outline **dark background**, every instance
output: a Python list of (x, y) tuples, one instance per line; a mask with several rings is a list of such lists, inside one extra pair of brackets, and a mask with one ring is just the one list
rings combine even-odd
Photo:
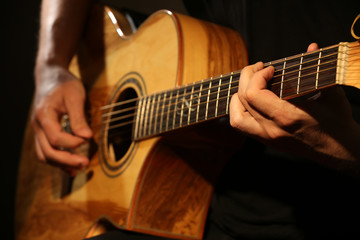
[(1, 184), (4, 189), (1, 194), (2, 209), (5, 214), (1, 214), (5, 225), (2, 225), (1, 239), (13, 239), (13, 215), (18, 163), (21, 150), (21, 144), (31, 102), (34, 87), (33, 82), (33, 74), (39, 18), (40, 0), (33, 0), (29, 1), (23, 0), (7, 0), (2, 2), (1, 7), (1, 21), (2, 51), (1, 70), (1, 81), (5, 84), (5, 88), (1, 87), (1, 102), (3, 129), (6, 132), (2, 139), (2, 147), (3, 151), (1, 162)]

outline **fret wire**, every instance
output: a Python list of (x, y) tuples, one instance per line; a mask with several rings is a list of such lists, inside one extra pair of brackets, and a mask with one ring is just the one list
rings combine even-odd
[[(172, 111), (170, 110), (165, 112), (165, 106), (171, 106), (174, 104), (170, 104), (168, 105), (164, 105), (163, 108), (162, 115), (164, 115), (164, 112), (168, 115), (172, 113)], [(226, 90), (222, 90), (224, 91), (228, 91), (229, 94), (229, 90), (230, 89), (234, 89), (238, 88), (236, 87), (238, 86), (232, 87), (229, 83), (229, 89)], [(321, 71), (319, 72), (322, 72), (335, 69), (336, 68), (332, 67), (330, 68), (324, 69)], [(229, 100), (231, 96), (228, 94), (226, 97), (222, 97), (225, 98), (227, 98)], [(304, 77), (312, 75), (313, 73), (311, 74), (304, 75), (301, 77)], [(142, 111), (143, 112), (144, 112), (145, 107), (143, 104)], [(146, 114), (142, 113), (141, 112), (142, 118)], [(213, 101), (218, 101), (216, 100), (209, 100), (209, 103)], [(292, 80), (296, 80), (297, 78), (293, 79), (288, 80), (288, 81)], [(146, 105), (150, 104), (149, 103), (149, 101), (147, 101)], [(199, 104), (194, 104), (199, 106), (201, 103)], [(146, 98), (143, 98), (143, 100), (146, 100)], [(171, 99), (173, 97), (171, 96), (170, 96)], [(219, 98), (219, 100), (222, 99), (222, 98)], [(141, 121), (145, 121), (143, 119)], [(203, 85), (199, 86), (202, 87), (202, 86)], [(238, 82), (237, 80), (236, 82)], [(172, 91), (171, 94), (172, 95)], [(174, 109), (173, 111), (175, 111)], [(130, 116), (129, 114), (128, 116)], [(194, 98), (193, 99), (194, 101)], [(141, 101), (140, 102), (141, 104)]]
[(207, 120), (208, 112), (209, 99), (211, 91), (212, 80), (211, 82), (210, 80), (209, 85), (207, 97), (206, 107), (205, 114), (205, 120)]
[[(326, 68), (324, 69), (319, 71), (319, 73), (331, 70), (336, 70), (336, 67), (328, 67), (330, 68)], [(314, 75), (316, 73), (311, 73), (309, 74), (303, 75), (303, 77)], [(288, 81), (295, 80), (293, 79), (289, 79)]]
[[(126, 100), (122, 102), (114, 104), (111, 104), (103, 107), (100, 109), (103, 109), (111, 107), (116, 106), (127, 103), (128, 102), (134, 101), (138, 100), (138, 98), (136, 99)], [(303, 62), (303, 64), (311, 62), (317, 60), (319, 60), (319, 58), (306, 62)], [(234, 74), (233, 72), (227, 75), (231, 76), (237, 74), (237, 73)], [(268, 65), (272, 65), (275, 63), (273, 62), (269, 62)], [(332, 54), (330, 55), (324, 56), (327, 57), (335, 55), (336, 54)], [(275, 78), (280, 75), (274, 75), (274, 79)], [(290, 66), (292, 67), (296, 66), (295, 64), (294, 66)], [(285, 59), (289, 60), (288, 58)], [(286, 67), (285, 70), (287, 69)], [(282, 68), (281, 71), (283, 70)], [(294, 59), (293, 57), (292, 59)], [(279, 59), (278, 61), (280, 61)], [(275, 82), (274, 84), (276, 84)]]
[(286, 64), (286, 57), (285, 60), (283, 64), (283, 67), (281, 80), (280, 95), (280, 99), (282, 98), (283, 90), (284, 77)]
[(203, 84), (203, 83), (202, 81), (200, 85), (199, 96), (198, 98), (199, 100), (197, 108), (196, 121), (197, 122), (198, 122), (199, 112), (200, 105), (201, 101), (201, 95)]
[[(139, 132), (139, 128), (141, 128), (143, 127), (144, 119), (143, 120), (144, 116), (142, 113), (144, 111), (144, 107), (149, 104), (148, 99), (144, 99), (144, 97), (142, 101), (141, 98), (138, 102), (137, 112), (135, 115), (141, 116), (137, 118), (136, 119), (137, 123), (136, 124), (140, 126), (135, 130)], [(319, 71), (316, 72), (316, 75), (320, 75), (318, 74), (320, 73), (334, 69), (336, 69), (336, 67), (329, 67), (329, 68)], [(317, 70), (319, 70), (319, 67), (325, 65), (319, 60), (323, 57), (320, 56), (318, 59)], [(127, 124), (131, 124), (135, 122), (133, 121), (135, 120), (120, 124), (122, 126), (126, 125)], [(328, 64), (334, 61), (327, 61), (329, 62), (325, 62)], [(111, 126), (109, 129), (115, 128), (115, 126)], [(229, 88), (233, 89), (229, 84)], [(319, 52), (319, 56), (320, 55), (323, 53)], [(143, 101), (145, 101), (145, 105), (143, 103)], [(311, 75), (313, 74), (308, 74), (308, 76)], [(128, 101), (132, 101), (134, 100), (130, 100)], [(319, 77), (316, 78), (319, 79)], [(118, 104), (121, 105), (121, 104), (122, 103)], [(229, 96), (228, 99), (229, 101)], [(139, 99), (134, 99), (137, 100)], [(288, 81), (290, 81), (289, 79)], [(274, 83), (273, 85), (275, 85)]]
[[(118, 125), (120, 126), (129, 125), (134, 123), (134, 121), (128, 121), (128, 122), (120, 124)], [(330, 68), (326, 70), (331, 70), (336, 69), (337, 68)], [(113, 127), (109, 128), (110, 129), (116, 128), (116, 126), (111, 126)], [(226, 98), (230, 98), (230, 96), (225, 96), (227, 97), (223, 97)], [(230, 89), (235, 89), (233, 87)], [(322, 72), (325, 71), (325, 70), (322, 70)], [(165, 130), (168, 131), (168, 130), (169, 129)], [(214, 99), (213, 101), (215, 101)]]
[[(223, 97), (220, 97), (219, 100), (223, 99), (228, 98), (228, 99), (232, 97), (230, 95), (229, 97), (227, 96)], [(131, 123), (131, 124), (135, 122), (134, 120), (129, 120), (131, 121), (124, 122), (128, 124)], [(174, 110), (169, 110), (169, 112), (165, 112), (165, 114), (172, 113), (176, 111)], [(217, 100), (211, 100), (208, 102), (212, 102)], [(122, 123), (118, 125), (124, 126), (123, 125), (121, 125), (125, 123)], [(199, 104), (194, 104), (197, 105), (201, 105)], [(106, 123), (110, 123), (108, 122), (103, 122)], [(147, 124), (146, 126), (148, 126)]]
[[(233, 73), (232, 71), (232, 75), (233, 75), (232, 77), (240, 73), (241, 72), (237, 72)], [(208, 90), (212, 90), (212, 88), (205, 88), (201, 90), (201, 91), (205, 90), (203, 91)], [(218, 80), (221, 78), (213, 78), (210, 80)], [(194, 94), (201, 92), (200, 91), (199, 89), (198, 91), (194, 91)], [(191, 85), (199, 84), (199, 82), (196, 82), (190, 85), (191, 87)], [(189, 85), (186, 85), (182, 86), (185, 87)], [(230, 72), (229, 74), (226, 75), (229, 76), (230, 76)], [(203, 80), (202, 80), (202, 82), (207, 82)], [(140, 99), (138, 98), (136, 99), (134, 99), (134, 101), (138, 99)], [(191, 94), (186, 95), (185, 97), (189, 95)], [(181, 97), (182, 97), (182, 95), (178, 96)], [(216, 88), (218, 87), (213, 87)], [(159, 94), (158, 92), (157, 94)], [(148, 95), (147, 97), (149, 97)]]
[[(142, 113), (144, 110), (144, 105), (140, 103), (142, 103), (142, 101), (139, 101), (139, 104), (137, 113), (139, 116), (140, 112), (140, 108)], [(139, 117), (141, 118), (136, 118), (139, 119), (137, 124), (141, 126), (141, 127), (144, 126), (140, 124), (144, 123), (144, 115), (143, 115)], [(321, 54), (323, 53), (319, 52), (320, 57), (318, 59), (317, 69), (319, 70), (320, 65), (322, 66), (323, 64), (320, 59), (322, 58)], [(320, 72), (323, 72), (328, 70), (332, 68), (329, 68), (321, 71), (317, 71), (316, 75), (319, 75)], [(146, 106), (150, 104), (150, 102), (145, 100), (146, 104), (145, 104)], [(316, 77), (317, 81), (319, 80), (319, 77)], [(328, 64), (332, 61), (328, 61), (327, 64)], [(231, 88), (230, 84), (229, 86), (229, 90)], [(139, 129), (138, 127), (136, 131), (139, 131)], [(330, 56), (326, 56), (324, 57), (328, 57)], [(272, 84), (275, 85), (276, 83)], [(316, 83), (317, 85), (319, 84), (317, 83)], [(232, 80), (232, 75), (231, 78)], [(289, 81), (292, 79), (288, 80)], [(314, 61), (313, 59), (312, 61)], [(148, 98), (147, 100), (149, 100)], [(148, 117), (147, 115), (146, 117)], [(146, 122), (147, 124), (147, 121)]]
[[(113, 107), (132, 102), (137, 101), (141, 98), (133, 98), (135, 99), (131, 99), (103, 106), (100, 108), (98, 108), (102, 111), (106, 110)], [(316, 51), (311, 52), (303, 54), (306, 56), (307, 55), (319, 53), (320, 51), (335, 50), (337, 49), (339, 45), (335, 45), (327, 48), (322, 48)], [(264, 64), (265, 67), (272, 65), (274, 65), (278, 63), (282, 63), (283, 61), (283, 59), (279, 59), (279, 60), (272, 61)], [(299, 58), (298, 54), (294, 56), (286, 58), (289, 60), (291, 60), (297, 58)], [(360, 47), (356, 46), (351, 49), (356, 49), (360, 48)], [(236, 72), (231, 74), (235, 74), (234, 75), (239, 73), (242, 71), (238, 71)], [(333, 53), (335, 54), (333, 54), (327, 56), (337, 55), (337, 53)], [(228, 74), (224, 75), (226, 76), (230, 76), (230, 73)], [(319, 59), (317, 57), (317, 59), (313, 59), (312, 61), (317, 60)], [(352, 53), (355, 55), (358, 53)], [(97, 111), (99, 110), (95, 110), (93, 111)]]
[(319, 89), (318, 88), (319, 72), (321, 60), (322, 52), (322, 48), (320, 48), (318, 60), (317, 67), (316, 76), (315, 89)]
[[(340, 53), (340, 51), (337, 51), (339, 52), (329, 54), (324, 56), (321, 55), (321, 59), (323, 60), (330, 57), (337, 57), (338, 53)], [(335, 58), (331, 60), (326, 62), (321, 62), (319, 65), (322, 66), (322, 65), (337, 61), (339, 59)], [(305, 63), (316, 62), (314, 61), (320, 62), (319, 56), (318, 58), (312, 59), (313, 60), (303, 62), (303, 65), (307, 64)], [(312, 68), (318, 65), (317, 63), (313, 65), (307, 68), (307, 69)], [(270, 62), (265, 64), (263, 65), (265, 66), (270, 66)], [(281, 74), (279, 75), (274, 75), (273, 79), (279, 76), (281, 76)], [(318, 51), (315, 52), (317, 53), (321, 53), (320, 50)], [(357, 55), (357, 53), (353, 53), (352, 55)], [(279, 72), (279, 70), (278, 70), (274, 73)], [(294, 71), (290, 71), (293, 72), (297, 72), (296, 70)], [(351, 54), (348, 54), (348, 56), (351, 56)], [(290, 67), (293, 67), (297, 65), (294, 65)], [(275, 84), (279, 84), (279, 82), (277, 83), (273, 83)], [(327, 49), (330, 50), (335, 50), (333, 49)], [(323, 48), (320, 49), (323, 50)], [(306, 56), (305, 53), (304, 56)], [(282, 67), (281, 70), (282, 72)], [(289, 68), (284, 68), (287, 69)], [(303, 70), (305, 69), (304, 67)], [(360, 48), (359, 46), (358, 48)], [(300, 58), (299, 56), (298, 58)], [(293, 59), (295, 59), (294, 57)], [(288, 73), (290, 73), (289, 71)]]
[[(144, 113), (145, 106), (149, 105), (149, 101), (144, 105), (141, 100), (145, 100), (146, 102), (146, 98), (141, 98), (139, 102), (140, 103), (139, 107), (140, 107), (142, 111), (143, 112), (139, 114), (143, 117), (140, 118), (140, 122), (142, 122), (145, 120), (143, 119), (145, 114)], [(171, 110), (165, 112), (165, 106), (171, 106), (174, 104), (170, 104), (168, 105), (164, 105), (163, 108), (162, 115), (164, 115), (164, 111), (168, 116), (172, 111)], [(323, 72), (336, 69), (336, 67), (328, 67), (330, 68), (323, 69), (320, 71), (319, 71), (320, 73)], [(227, 91), (229, 92), (229, 90), (230, 89), (234, 89), (238, 87), (237, 86), (233, 87), (229, 84), (229, 89), (224, 90), (222, 91)], [(314, 74), (315, 73), (309, 73), (311, 74), (303, 75), (301, 76), (303, 77), (310, 76)], [(288, 79), (288, 81), (296, 80), (297, 78), (293, 79)], [(209, 104), (212, 101), (217, 101), (215, 100), (209, 100)], [(230, 99), (229, 93), (228, 95), (226, 98)], [(171, 93), (170, 100), (172, 97), (172, 91)], [(202, 87), (202, 85), (200, 85), (200, 90)], [(233, 82), (235, 83), (239, 82), (237, 81)], [(199, 106), (201, 103), (199, 104), (195, 104)], [(195, 98), (191, 99), (194, 100), (194, 99)], [(201, 97), (200, 95), (199, 97)], [(219, 99), (221, 99), (220, 97)]]
[[(338, 50), (336, 49), (340, 46), (338, 45), (333, 45), (335, 46), (326, 47), (328, 48), (323, 48), (323, 51), (334, 50)], [(280, 63), (282, 64), (285, 58), (281, 59), (280, 59), (270, 62), (273, 64), (270, 65), (273, 65)], [(287, 60), (292, 60), (298, 58), (299, 58), (299, 53), (298, 55), (290, 56), (291, 57), (286, 57)], [(304, 53), (305, 56), (309, 55), (316, 54), (320, 51), (318, 50), (315, 51)], [(270, 66), (269, 62), (264, 64), (266, 66)]]
[(299, 72), (298, 76), (297, 89), (297, 94), (299, 94), (300, 88), (300, 82), (301, 72), (303, 60), (303, 53), (300, 60), (299, 71), (297, 72)]
[(216, 102), (215, 114), (215, 118), (216, 116), (217, 118), (218, 110), (219, 96), (220, 90), (222, 79), (221, 77), (223, 76), (221, 74), (220, 77), (218, 87)]
[(168, 109), (167, 116), (166, 127), (166, 131), (168, 131), (169, 120), (170, 114), (170, 107), (172, 98), (173, 92), (171, 92), (170, 95)]
[[(138, 117), (135, 118), (136, 120), (134, 132), (134, 135), (132, 136), (139, 137), (138, 134), (139, 124), (140, 118)], [(135, 116), (140, 116), (140, 112), (141, 106), (142, 101), (140, 99), (138, 102), (138, 107), (137, 111), (139, 113)]]
[(154, 130), (156, 133), (157, 129), (156, 131), (157, 127), (157, 123), (158, 117), (159, 108), (161, 101), (160, 102), (161, 98), (161, 94), (158, 94), (157, 99), (158, 104), (157, 105), (155, 112), (155, 119), (154, 124), (155, 128)]
[(176, 113), (177, 102), (179, 94), (179, 90), (178, 88), (175, 100), (174, 108), (173, 119), (172, 127), (174, 130), (175, 127)]
[[(329, 54), (322, 57), (323, 58), (333, 57), (337, 57), (337, 54), (339, 53), (331, 53), (333, 54)], [(302, 63), (304, 64), (311, 63), (309, 62), (314, 62), (318, 60), (318, 58), (316, 58), (309, 61), (305, 62)], [(286, 59), (288, 61), (292, 60), (296, 60), (296, 58), (290, 58), (292, 59), (285, 58), (284, 59), (284, 60), (280, 62), (277, 62), (283, 64), (283, 61)], [(292, 68), (297, 66), (299, 65), (293, 65), (287, 68), (285, 68), (286, 71), (288, 68)], [(270, 66), (270, 64), (266, 63), (268, 64), (264, 64), (264, 67)], [(304, 56), (310, 56), (310, 54), (304, 54)], [(281, 74), (279, 75), (274, 75), (274, 77), (281, 76)], [(281, 72), (278, 70), (276, 72), (275, 70), (275, 74), (277, 72)], [(283, 69), (284, 68), (279, 69), (282, 71)], [(271, 64), (272, 66), (276, 64)], [(315, 56), (314, 53), (313, 55)], [(299, 58), (301, 57), (296, 57)], [(293, 70), (292, 72), (294, 72)], [(297, 72), (296, 70), (295, 72)]]
[[(333, 70), (336, 68), (332, 67), (330, 68), (324, 69), (321, 71), (319, 72), (324, 72), (326, 71)], [(313, 75), (314, 73), (311, 74), (303, 75), (302, 76), (303, 79), (304, 77)], [(231, 99), (230, 98), (231, 96), (225, 96), (227, 97), (222, 97), (225, 98)], [(213, 101), (217, 101), (215, 99), (213, 100), (209, 100), (209, 103)], [(199, 103), (194, 105), (198, 105), (198, 106), (203, 103)], [(231, 89), (234, 89), (238, 87), (236, 87), (231, 87)], [(297, 80), (297, 78), (293, 79), (291, 80)], [(222, 98), (219, 98), (219, 100), (222, 99)], [(228, 91), (227, 89), (226, 91)]]
[(193, 97), (194, 87), (196, 85), (192, 85), (190, 97), (189, 109), (187, 123), (189, 126), (191, 114), (192, 104)]
[[(321, 65), (324, 66), (326, 64), (336, 63), (337, 61), (337, 59), (329, 61), (325, 62), (322, 62)], [(306, 68), (303, 68), (303, 70), (309, 70), (309, 69), (317, 67), (317, 64), (314, 65)], [(279, 83), (281, 82), (276, 82), (271, 85), (274, 85), (281, 84)], [(283, 75), (277, 75), (272, 78), (274, 78), (282, 76)], [(286, 74), (295, 73), (293, 72), (289, 72)], [(291, 80), (293, 80), (292, 78)]]
[(160, 126), (159, 125), (160, 129), (160, 132), (162, 132), (163, 117), (165, 105), (166, 104), (166, 100), (165, 102), (166, 98), (167, 92), (164, 93), (164, 98), (163, 105), (161, 111)]
[(142, 136), (144, 123), (144, 114), (147, 102), (147, 98), (145, 98), (144, 97), (141, 111), (140, 122), (140, 128), (139, 135)]
[[(320, 67), (317, 65), (324, 65), (322, 64), (333, 62), (337, 60), (334, 60), (330, 61), (324, 62), (320, 64), (319, 63), (315, 65), (313, 66), (307, 67), (307, 69), (311, 68), (315, 66)], [(114, 104), (111, 106), (116, 106), (118, 105), (125, 104), (125, 102), (129, 102), (130, 100), (125, 100), (127, 101), (122, 102), (118, 104)], [(320, 59), (318, 58), (307, 62), (303, 62), (303, 64), (313, 61), (318, 60), (318, 62), (320, 62)], [(126, 110), (118, 110), (118, 112), (122, 112), (125, 111), (130, 110), (130, 108)], [(115, 111), (111, 113), (107, 113), (102, 116), (106, 116), (107, 114), (111, 114), (110, 115), (115, 113)], [(282, 76), (280, 75), (275, 75), (274, 78), (278, 77), (276, 76)], [(132, 101), (134, 101), (138, 100), (138, 98), (136, 99), (131, 100)], [(280, 84), (278, 83), (273, 83), (274, 85), (276, 84)], [(326, 56), (324, 57), (329, 57), (330, 55)], [(285, 69), (288, 69), (288, 67), (285, 67)], [(304, 70), (305, 70), (305, 68), (301, 69)], [(233, 73), (230, 74), (234, 75)], [(321, 52), (318, 53), (321, 54)], [(289, 73), (291, 72), (286, 72)], [(207, 90), (209, 89), (204, 89)], [(322, 58), (324, 58), (323, 56)], [(292, 65), (291, 67), (293, 67)], [(294, 72), (293, 70), (292, 72)], [(194, 93), (196, 93), (195, 91)], [(108, 106), (110, 106), (109, 104)]]
[(151, 135), (153, 115), (154, 108), (156, 103), (155, 102), (156, 96), (153, 96), (149, 99), (151, 99), (150, 104), (151, 106), (149, 112), (150, 110), (149, 118), (150, 118), (149, 120), (148, 135)]
[(229, 104), (230, 100), (229, 102), (231, 88), (232, 80), (232, 72), (230, 78), (229, 82), (228, 86), (229, 85), (228, 89), (227, 98), (226, 110), (226, 114), (228, 114), (229, 110), (228, 111), (229, 107)]
[[(229, 96), (226, 96), (222, 98), (226, 98), (228, 99), (231, 97)], [(208, 110), (214, 109), (213, 108), (213, 104), (212, 107), (211, 106)], [(209, 102), (212, 102), (217, 100), (209, 100)], [(205, 119), (203, 120), (208, 120), (206, 119)], [(175, 126), (174, 129), (176, 128)], [(232, 87), (232, 89), (233, 89), (233, 88)], [(220, 97), (220, 99), (221, 99), (221, 98)], [(224, 115), (225, 115), (225, 114), (224, 113)]]
[[(153, 96), (149, 96), (146, 106), (145, 111), (145, 120), (144, 124), (145, 122), (145, 127), (149, 126), (148, 125), (148, 122), (149, 110), (151, 102), (151, 97)], [(147, 129), (148, 128), (144, 128), (144, 135), (146, 135)]]
[[(118, 125), (121, 126), (119, 125), (123, 126), (127, 124), (132, 124), (133, 122), (132, 121), (128, 121), (128, 122), (121, 124)], [(226, 97), (221, 98), (219, 99), (228, 98), (228, 97), (227, 95)], [(204, 121), (209, 119), (202, 119), (204, 120), (200, 120), (200, 121)], [(176, 129), (177, 127), (176, 126), (171, 129)], [(214, 100), (209, 100), (212, 101), (216, 101)], [(222, 116), (225, 115), (227, 114), (223, 114)], [(211, 106), (210, 109), (212, 109)], [(182, 126), (177, 126), (180, 127)], [(166, 130), (167, 131), (170, 129)]]
[[(336, 68), (332, 67), (333, 68), (329, 68), (321, 70), (319, 73), (322, 73), (327, 72), (332, 70), (336, 70)], [(312, 75), (314, 75), (314, 73), (310, 73), (312, 74), (303, 75), (303, 78), (308, 77)], [(292, 88), (285, 88), (284, 91), (286, 90), (290, 90)], [(291, 79), (294, 81), (295, 81), (295, 79)], [(289, 96), (293, 95), (295, 94), (291, 94)], [(315, 88), (314, 90), (316, 90)]]
[[(279, 72), (283, 70), (283, 68), (279, 69), (281, 70), (276, 70), (274, 73), (274, 77), (274, 78), (280, 76), (281, 76), (281, 74), (277, 75), (275, 75), (275, 73)], [(315, 59), (310, 60), (312, 61), (303, 62), (303, 65), (313, 62), (314, 62), (319, 59), (317, 58)], [(288, 70), (289, 68), (293, 68), (297, 66), (300, 66), (298, 65), (292, 65), (294, 66), (286, 67), (285, 70)], [(326, 58), (334, 56), (335, 57), (337, 56), (335, 55), (328, 55), (321, 58)], [(290, 71), (287, 73), (294, 73), (299, 71), (297, 70), (292, 70), (294, 71)], [(309, 67), (307, 68), (309, 68), (313, 67), (317, 65), (318, 64), (314, 63), (314, 65), (312, 65)], [(294, 60), (293, 58), (292, 60)]]
[(179, 124), (181, 128), (182, 125), (183, 115), (184, 105), (186, 92), (186, 88), (185, 86), (182, 100), (181, 109), (180, 118), (180, 122)]

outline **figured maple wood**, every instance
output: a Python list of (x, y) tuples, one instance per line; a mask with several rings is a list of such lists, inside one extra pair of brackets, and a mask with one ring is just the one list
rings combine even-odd
[[(32, 130), (29, 125), (25, 136), (19, 171), (16, 205), (16, 236), (17, 240), (46, 239), (83, 239), (93, 225), (100, 219), (106, 219), (119, 228), (169, 237), (201, 239), (209, 202), (213, 188), (213, 184), (224, 161), (219, 161), (221, 153), (231, 154), (230, 149), (223, 147), (219, 148), (216, 141), (189, 142), (178, 148), (162, 138), (154, 138), (130, 144), (132, 151), (123, 156), (130, 159), (126, 168), (112, 171), (103, 166), (104, 158), (109, 158), (108, 154), (98, 150), (106, 148), (100, 121), (99, 107), (111, 103), (111, 97), (128, 87), (134, 88), (138, 95), (152, 93), (239, 69), (247, 63), (244, 43), (237, 33), (221, 27), (165, 11), (161, 11), (153, 15), (141, 26), (136, 34), (120, 37), (109, 18), (102, 10), (94, 9), (85, 38), (70, 68), (73, 73), (83, 80), (85, 86), (88, 91), (91, 125), (94, 132), (94, 138), (90, 147), (92, 153), (89, 167), (76, 175), (68, 191), (64, 191), (68, 177), (58, 169), (38, 162), (35, 155)], [(125, 81), (127, 76), (134, 73), (139, 79), (140, 85), (133, 85)], [(116, 170), (120, 163), (105, 159)], [(213, 165), (202, 167), (212, 159), (216, 160)]]

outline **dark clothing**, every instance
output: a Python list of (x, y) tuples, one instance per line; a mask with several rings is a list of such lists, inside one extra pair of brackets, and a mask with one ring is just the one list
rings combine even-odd
[[(360, 196), (358, 192), (360, 188), (360, 180), (352, 178), (304, 159), (283, 154), (264, 146), (253, 140), (249, 139), (241, 150), (230, 160), (219, 181), (213, 197), (204, 239), (268, 239), (284, 239), (288, 240), (309, 239), (351, 239), (360, 237)], [(335, 44), (341, 41), (353, 41), (349, 30), (353, 20), (360, 11), (360, 2), (356, 1), (285, 1), (204, 0), (200, 1), (183, 0), (190, 14), (196, 17), (230, 27), (237, 30), (243, 35), (246, 42), (251, 63), (261, 60), (265, 62), (305, 52), (309, 43), (316, 42), (323, 47)], [(360, 95), (358, 90), (346, 88), (349, 98), (353, 105), (354, 117), (360, 120)], [(147, 239), (140, 235), (139, 239)]]

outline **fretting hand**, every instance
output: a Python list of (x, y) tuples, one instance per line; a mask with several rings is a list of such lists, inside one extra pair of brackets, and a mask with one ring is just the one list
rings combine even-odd
[[(358, 143), (360, 139), (360, 126), (352, 119), (351, 109), (345, 95), (340, 87), (334, 87), (320, 91), (318, 94), (299, 103), (294, 103), (280, 99), (274, 93), (267, 89), (267, 83), (272, 77), (274, 73), (274, 67), (269, 67), (264, 69), (262, 63), (258, 63), (244, 68), (241, 75), (238, 92), (232, 98), (230, 108), (230, 121), (232, 126), (244, 133), (256, 138), (265, 143), (273, 146), (284, 151), (289, 151), (321, 162), (335, 168), (341, 168), (353, 163), (358, 164), (360, 157)], [(317, 49), (317, 44), (311, 44), (307, 51), (312, 51)]]

